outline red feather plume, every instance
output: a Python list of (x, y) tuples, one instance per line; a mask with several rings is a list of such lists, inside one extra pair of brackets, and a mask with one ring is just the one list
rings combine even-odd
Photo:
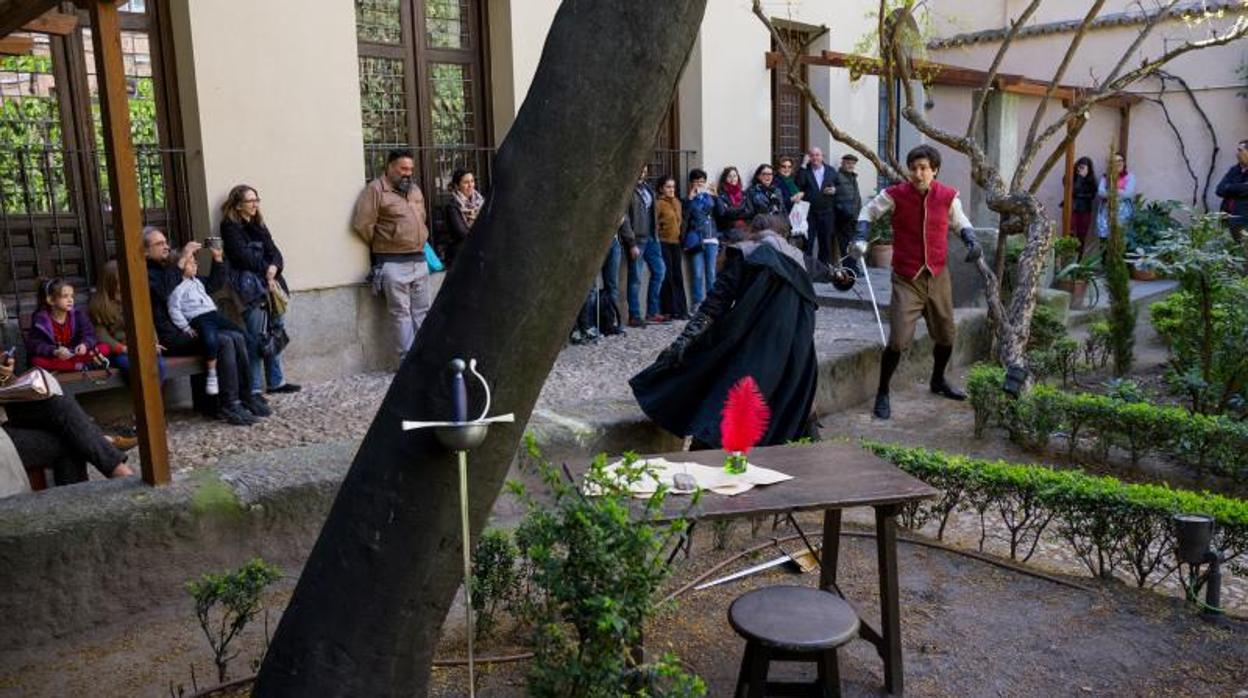
[(728, 393), (722, 414), (721, 425), (721, 439), (724, 450), (746, 452), (760, 441), (766, 430), (770, 417), (770, 410), (755, 380), (750, 376), (745, 376), (732, 386)]

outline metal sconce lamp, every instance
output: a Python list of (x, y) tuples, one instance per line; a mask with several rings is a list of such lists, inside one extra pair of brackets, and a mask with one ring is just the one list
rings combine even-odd
[(1004, 391), (1013, 397), (1017, 398), (1021, 393), (1024, 386), (1029, 376), (1029, 372), (1025, 367), (1018, 365), (1011, 365), (1006, 367), (1006, 372), (1003, 387)]
[(1215, 526), (1214, 518), (1200, 514), (1176, 514), (1172, 518), (1175, 527), (1176, 553), (1179, 562), (1189, 565), (1190, 570), (1189, 579), (1183, 580), (1188, 600), (1199, 604), (1196, 594), (1198, 577), (1197, 570), (1200, 565), (1207, 564), (1208, 568), (1205, 574), (1206, 595), (1204, 603), (1200, 604), (1202, 613), (1205, 617), (1214, 618), (1222, 616), (1223, 612), (1220, 605), (1221, 568), (1222, 556), (1211, 547)]
[[(458, 458), (463, 568), (467, 638), (469, 696), (475, 696), (474, 653), (474, 627), (471, 584), (472, 575), (469, 513), (467, 452), (479, 446), (487, 437), (489, 424), (515, 422), (514, 414), (487, 417), (491, 402), (491, 393), (488, 383), (476, 369), (476, 359), (471, 359), (467, 362), (457, 357), (448, 364), (452, 372), (452, 400), (453, 420), (425, 422), (404, 420), (401, 425), (404, 431), (428, 428), (434, 429), (436, 437), (445, 448), (456, 453)], [(467, 391), (464, 376), (466, 368), (481, 382), (485, 396), (485, 405), (478, 418), (469, 422), (467, 418)]]

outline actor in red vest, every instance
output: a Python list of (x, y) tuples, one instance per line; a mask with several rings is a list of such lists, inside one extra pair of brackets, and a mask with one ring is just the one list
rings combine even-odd
[(969, 252), (966, 261), (973, 262), (982, 256), (982, 250), (974, 237), (972, 225), (963, 212), (956, 188), (935, 181), (942, 161), (939, 152), (927, 145), (920, 145), (909, 152), (906, 160), (910, 180), (886, 188), (863, 207), (858, 218), (858, 229), (852, 252), (860, 259), (866, 248), (867, 232), (871, 222), (890, 213), (894, 239), (892, 293), (889, 311), (890, 334), (882, 356), (879, 383), (873, 414), (882, 420), (890, 417), (889, 384), (903, 351), (912, 343), (918, 318), (923, 317), (934, 343), (934, 365), (930, 383), (931, 392), (953, 400), (965, 400), (965, 394), (947, 383), (944, 373), (952, 352), (956, 331), (953, 309), (951, 278), (946, 268), (948, 231), (951, 225), (958, 231)]

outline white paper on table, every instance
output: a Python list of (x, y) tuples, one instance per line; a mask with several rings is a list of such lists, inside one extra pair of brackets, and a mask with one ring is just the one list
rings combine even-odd
[[(661, 458), (653, 458), (643, 461), (653, 470), (628, 487), (630, 492), (638, 497), (647, 497), (653, 494), (660, 484), (666, 485), (672, 494), (693, 494), (688, 490), (676, 490), (673, 477), (679, 473), (688, 474), (694, 478), (699, 488), (728, 496), (735, 496), (758, 486), (763, 486), (790, 480), (792, 476), (747, 462), (746, 472), (739, 474), (729, 474), (720, 466), (710, 466), (689, 462), (674, 462)], [(622, 459), (606, 466), (608, 474), (612, 473), (623, 464)], [(592, 497), (600, 493), (587, 486), (584, 492)]]

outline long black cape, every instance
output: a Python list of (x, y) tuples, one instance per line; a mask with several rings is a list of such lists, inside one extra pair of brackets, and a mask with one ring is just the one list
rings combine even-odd
[[(690, 435), (705, 444), (721, 446), (720, 419), (729, 388), (744, 376), (753, 376), (771, 409), (771, 420), (760, 445), (781, 444), (807, 435), (809, 416), (816, 389), (817, 363), (813, 339), (816, 297), (809, 275), (798, 263), (769, 244), (760, 244), (741, 259), (728, 261), (740, 265), (741, 280), (735, 284), (734, 303), (688, 346), (681, 365), (673, 367), (656, 362), (629, 380), (635, 396), (646, 415), (674, 435)], [(725, 270), (726, 275), (739, 270)]]

